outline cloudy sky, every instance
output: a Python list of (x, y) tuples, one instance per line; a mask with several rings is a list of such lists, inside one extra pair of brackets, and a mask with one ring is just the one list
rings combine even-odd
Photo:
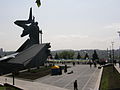
[(40, 29), (42, 29), (44, 34), (43, 35), (43, 42), (50, 42), (52, 47), (52, 50), (67, 49), (72, 49), (76, 50), (85, 49), (106, 49), (111, 47), (111, 42), (114, 42), (114, 48), (118, 48), (120, 44), (120, 39), (118, 34), (117, 31), (120, 31), (120, 0), (41, 0), (42, 5), (39, 9), (34, 2), (36, 1), (34, 0), (1, 0), (0, 5), (0, 48), (4, 48), (4, 50), (14, 50), (18, 49), (19, 45), (20, 47), (28, 37), (28, 36), (21, 38), (20, 35), (21, 34), (23, 29), (15, 25), (14, 22), (16, 20), (28, 19), (28, 16), (30, 7), (34, 8), (33, 9), (33, 13), (36, 18), (36, 21), (38, 21)]

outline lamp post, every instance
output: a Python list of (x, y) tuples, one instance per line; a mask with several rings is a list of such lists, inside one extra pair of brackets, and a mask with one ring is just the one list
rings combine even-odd
[(110, 42), (112, 43), (112, 65), (114, 62), (114, 47), (113, 49), (114, 45), (114, 42)]
[(112, 67), (113, 73), (114, 71), (114, 42), (110, 42), (112, 43), (112, 65), (113, 63)]
[(13, 85), (15, 85), (15, 72), (12, 72), (13, 81)]
[(112, 56), (111, 53), (112, 55), (111, 51), (111, 47), (110, 45), (109, 56), (109, 62), (112, 63), (112, 62), (111, 59), (112, 61), (111, 56)]
[[(119, 47), (119, 62), (120, 60), (120, 45)], [(120, 37), (120, 31), (116, 32), (119, 34), (119, 39)]]
[(40, 32), (41, 36), (41, 45), (42, 43), (42, 35), (43, 33), (41, 28)]
[(107, 47), (107, 64), (109, 61), (109, 52)]

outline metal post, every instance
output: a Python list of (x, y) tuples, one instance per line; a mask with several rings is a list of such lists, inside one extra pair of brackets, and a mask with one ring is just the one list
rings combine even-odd
[(110, 42), (112, 43), (112, 63), (114, 63), (114, 50), (113, 45), (114, 47), (114, 42)]
[(110, 49), (109, 52), (110, 50), (109, 57), (109, 62), (112, 63), (112, 53), (111, 52), (112, 50), (110, 45)]
[(112, 43), (112, 65), (113, 63), (112, 67), (114, 73), (114, 50), (113, 45), (114, 47), (114, 42), (110, 42)]
[[(119, 48), (118, 52), (119, 50), (119, 62), (120, 60), (120, 45)], [(120, 31), (116, 32), (119, 34), (119, 39), (120, 37)]]
[(42, 43), (42, 36), (43, 32), (42, 34), (42, 29), (40, 30), (41, 38), (41, 45)]
[(107, 47), (107, 64), (109, 61), (109, 52)]
[(13, 79), (13, 85), (15, 85), (15, 82), (14, 73), (12, 73)]

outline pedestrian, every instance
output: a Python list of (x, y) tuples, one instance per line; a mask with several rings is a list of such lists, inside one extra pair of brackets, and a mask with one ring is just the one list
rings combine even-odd
[(73, 66), (75, 66), (75, 62), (73, 62)]
[(120, 59), (118, 63), (119, 65), (119, 69), (120, 67)]
[(74, 83), (74, 90), (78, 90), (77, 80), (75, 80)]
[(92, 62), (90, 61), (89, 60), (90, 68), (92, 67)]
[(65, 64), (64, 71), (66, 74), (67, 70), (67, 65)]

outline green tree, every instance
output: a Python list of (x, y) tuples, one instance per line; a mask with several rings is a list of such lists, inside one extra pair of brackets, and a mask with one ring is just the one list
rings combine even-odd
[(59, 59), (59, 57), (57, 53), (56, 52), (54, 59)]
[(77, 59), (81, 59), (81, 56), (79, 52), (78, 51)]
[(74, 51), (64, 51), (59, 54), (59, 55), (61, 59), (73, 59), (74, 53)]

